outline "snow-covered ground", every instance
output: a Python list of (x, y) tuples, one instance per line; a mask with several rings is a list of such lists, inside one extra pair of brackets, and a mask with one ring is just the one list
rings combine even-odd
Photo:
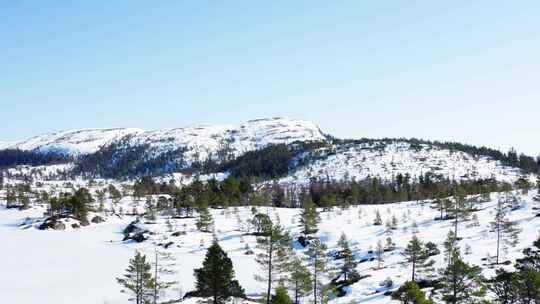
[[(176, 287), (184, 292), (194, 289), (193, 269), (200, 267), (206, 251), (213, 237), (211, 233), (203, 233), (196, 230), (195, 219), (169, 219), (169, 225), (166, 217), (159, 217), (156, 224), (143, 224), (145, 228), (155, 233), (144, 243), (122, 242), (122, 229), (133, 220), (134, 216), (109, 216), (106, 222), (81, 228), (62, 231), (41, 231), (31, 226), (18, 226), (27, 218), (40, 218), (45, 210), (39, 206), (25, 211), (9, 210), (0, 207), (0, 260), (4, 261), (0, 278), (0, 293), (3, 303), (56, 303), (125, 303), (128, 296), (122, 293), (114, 278), (122, 275), (135, 250), (151, 255), (158, 244), (173, 243), (167, 250), (178, 258), (176, 279), (181, 283)], [(358, 206), (343, 210), (335, 209), (329, 212), (322, 212), (318, 235), (328, 246), (330, 250), (337, 249), (337, 242), (342, 232), (347, 234), (357, 260), (367, 255), (369, 250), (374, 249), (378, 241), (385, 243), (387, 237), (391, 237), (398, 249), (384, 254), (384, 267), (377, 270), (377, 261), (361, 263), (357, 268), (361, 275), (371, 275), (352, 286), (345, 297), (334, 299), (330, 303), (391, 303), (390, 298), (383, 296), (385, 290), (379, 284), (387, 278), (392, 278), (395, 289), (410, 277), (409, 266), (401, 264), (403, 259), (400, 252), (415, 232), (423, 242), (432, 241), (442, 250), (442, 243), (452, 226), (452, 221), (433, 221), (439, 212), (426, 202), (407, 202), (395, 204)], [(253, 255), (246, 255), (246, 245), (253, 250), (257, 244), (254, 236), (244, 234), (241, 230), (252, 216), (250, 207), (243, 207), (236, 209), (212, 210), (215, 223), (215, 232), (220, 244), (232, 259), (237, 277), (249, 296), (256, 296), (264, 291), (264, 284), (255, 281), (254, 276), (259, 270)], [(481, 259), (495, 252), (495, 234), (489, 230), (489, 223), (493, 217), (498, 194), (492, 194), (491, 201), (478, 205), (480, 211), (475, 212), (479, 225), (475, 226), (472, 221), (460, 223), (459, 236), (463, 238), (459, 244), (462, 250), (470, 246), (470, 253), (463, 256), (467, 261), (479, 265), (485, 263)], [(509, 213), (509, 218), (517, 222), (522, 230), (519, 245), (509, 249), (502, 259), (515, 259), (523, 248), (530, 246), (539, 233), (540, 217), (534, 217), (532, 194), (519, 196), (520, 208)], [(259, 212), (268, 213), (272, 219), (277, 220), (295, 236), (299, 235), (299, 209), (259, 208)], [(386, 226), (373, 226), (376, 209), (380, 212), (384, 223), (394, 216), (398, 219), (397, 229), (388, 234)], [(126, 210), (131, 210), (136, 203), (125, 197), (119, 204)], [(437, 267), (441, 267), (443, 258), (441, 254), (435, 257)], [(172, 236), (173, 231), (185, 231), (186, 235)], [(303, 251), (296, 243), (297, 255), (303, 255)], [(487, 269), (484, 273), (489, 276), (494, 270)]]
[(454, 180), (469, 180), (495, 178), (496, 180), (513, 183), (524, 175), (519, 169), (505, 166), (499, 162), (487, 157), (475, 156), (459, 151), (452, 151), (433, 146), (423, 145), (419, 148), (412, 148), (409, 143), (397, 141), (386, 145), (381, 150), (375, 145), (359, 144), (340, 147), (334, 152), (307, 165), (296, 168), (288, 176), (281, 179), (281, 183), (307, 183), (312, 177), (327, 178), (334, 180), (351, 179), (362, 180), (368, 177), (376, 177), (385, 180), (392, 180), (399, 174), (408, 174), (413, 178), (417, 177), (429, 172)]

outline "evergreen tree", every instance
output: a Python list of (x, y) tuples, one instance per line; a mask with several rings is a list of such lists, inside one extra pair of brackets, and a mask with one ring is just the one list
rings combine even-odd
[(226, 302), (231, 297), (244, 297), (244, 291), (240, 286), (237, 280), (234, 279), (234, 274), (233, 265), (231, 260), (218, 244), (217, 240), (214, 240), (212, 245), (208, 249), (202, 267), (193, 271), (196, 279), (196, 290), (197, 294), (203, 297), (212, 297), (212, 304), (221, 304)]
[(169, 277), (177, 272), (172, 269), (175, 264), (175, 257), (171, 254), (166, 252), (162, 252), (155, 250), (154, 262), (152, 266), (153, 266), (154, 275), (153, 294), (152, 293), (153, 300), (153, 304), (157, 304), (160, 298), (162, 293), (169, 289), (173, 286), (179, 282), (163, 279), (163, 277)]
[(376, 210), (375, 217), (373, 224), (376, 225), (382, 225), (382, 221), (381, 216), (379, 210)]
[(271, 229), (272, 223), (268, 215), (266, 214), (260, 213), (256, 213), (251, 221), (252, 225), (253, 226), (255, 230), (255, 234), (259, 235), (263, 235), (269, 233), (270, 229)]
[(17, 197), (15, 192), (11, 189), (8, 189), (6, 193), (6, 206), (7, 208), (11, 208), (15, 206), (17, 201)]
[(302, 262), (299, 258), (295, 256), (291, 260), (289, 264), (289, 279), (290, 287), (294, 292), (294, 304), (300, 304), (300, 298), (306, 295), (311, 291), (312, 285), (312, 281), (310, 273), (308, 269), (304, 266)]
[(488, 281), (489, 285), (488, 286), (489, 290), (493, 292), (496, 297), (497, 303), (504, 304), (509, 304), (518, 303), (519, 297), (519, 287), (517, 275), (516, 273), (506, 271), (502, 269), (498, 269), (496, 272), (496, 276)]
[(309, 235), (317, 232), (317, 225), (320, 220), (320, 218), (315, 206), (310, 199), (303, 200), (302, 210), (300, 216), (300, 223), (302, 228), (302, 232), (306, 235)]
[(458, 186), (454, 192), (453, 209), (452, 211), (454, 219), (454, 234), (457, 239), (458, 233), (458, 223), (467, 219), (470, 214), (471, 210), (466, 203), (466, 194), (465, 190), (462, 186)]
[(457, 242), (454, 232), (450, 229), (449, 231), (446, 238), (444, 243), (443, 244), (444, 248), (445, 260), (449, 265), (455, 252), (459, 252), (459, 248)]
[(470, 303), (475, 299), (481, 298), (485, 293), (485, 288), (482, 283), (481, 268), (476, 266), (472, 266), (462, 260), (459, 251), (454, 251), (452, 254), (451, 260), (447, 267), (441, 271), (441, 279), (443, 286), (442, 290), (443, 300), (447, 303), (457, 304), (462, 303)]
[(199, 206), (198, 211), (199, 216), (196, 223), (197, 230), (198, 229), (203, 232), (210, 232), (212, 228), (213, 224), (213, 220), (212, 216), (208, 207), (205, 203), (203, 203)]
[(425, 294), (420, 289), (418, 285), (414, 281), (409, 281), (402, 285), (399, 289), (392, 293), (392, 299), (397, 300), (404, 304), (434, 304), (434, 302), (425, 298)]
[(536, 271), (532, 269), (526, 269), (517, 273), (517, 280), (519, 297), (521, 303), (534, 304), (540, 303), (540, 272)]
[(355, 260), (351, 250), (349, 246), (348, 241), (345, 234), (342, 233), (338, 242), (338, 244), (341, 248), (340, 253), (341, 258), (342, 256), (343, 262), (339, 270), (344, 280), (357, 278), (360, 276), (356, 270), (357, 263)]
[(415, 282), (416, 273), (422, 270), (428, 270), (433, 265), (433, 261), (429, 260), (429, 256), (422, 242), (414, 235), (404, 250), (402, 254), (405, 258), (406, 263), (410, 264), (412, 267), (412, 272), (411, 281)]
[(326, 296), (327, 291), (325, 287), (322, 283), (322, 277), (329, 274), (331, 271), (330, 263), (327, 252), (327, 247), (317, 238), (315, 238), (310, 245), (307, 254), (308, 258), (307, 258), (310, 271), (311, 271), (312, 280), (313, 296), (314, 304), (321, 303)]
[(266, 282), (267, 286), (266, 303), (269, 304), (270, 300), (272, 286), (278, 279), (278, 275), (282, 272), (286, 270), (286, 259), (278, 259), (277, 250), (286, 250), (284, 247), (290, 246), (291, 238), (289, 234), (283, 230), (283, 228), (279, 225), (274, 225), (270, 222), (266, 235), (257, 239), (257, 248), (262, 251), (256, 257), (256, 261), (261, 267), (263, 271), (261, 276), (260, 274), (255, 275), (255, 279), (262, 282)]
[(113, 185), (111, 183), (108, 187), (108, 190), (111, 198), (113, 202), (114, 203), (118, 203), (122, 197), (122, 196), (121, 192)]
[(275, 289), (275, 293), (272, 297), (270, 301), (271, 304), (293, 304), (293, 302), (287, 292), (287, 290), (284, 286), (280, 285)]
[(151, 273), (151, 265), (146, 260), (146, 256), (140, 254), (140, 252), (136, 252), (134, 258), (130, 259), (128, 268), (126, 270), (126, 274), (121, 278), (117, 278), (117, 282), (132, 293), (134, 297), (129, 301), (133, 301), (137, 304), (148, 304), (152, 303), (151, 299), (154, 282)]
[(500, 248), (501, 242), (506, 246), (513, 246), (517, 245), (518, 241), (518, 235), (520, 231), (513, 222), (509, 221), (506, 216), (507, 209), (503, 201), (499, 199), (496, 209), (494, 220), (490, 223), (492, 230), (494, 230), (497, 236), (496, 249), (496, 264), (499, 264)]

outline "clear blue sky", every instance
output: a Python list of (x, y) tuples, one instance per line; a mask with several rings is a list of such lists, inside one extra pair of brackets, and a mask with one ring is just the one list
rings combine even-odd
[(540, 1), (184, 1), (132, 1), (2, 1), (0, 5), (0, 140), (15, 140), (54, 130), (95, 127), (137, 127), (146, 128), (177, 127), (195, 123), (234, 123), (261, 117), (282, 116), (316, 121), (325, 131), (340, 137), (419, 137), (429, 139), (453, 140), (505, 149), (511, 146), (532, 155), (540, 154)]

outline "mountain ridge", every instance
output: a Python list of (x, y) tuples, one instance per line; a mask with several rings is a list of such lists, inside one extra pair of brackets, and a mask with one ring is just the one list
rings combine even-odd
[(148, 175), (161, 175), (175, 172), (205, 174), (220, 173), (268, 179), (278, 179), (284, 183), (305, 183), (314, 178), (323, 178), (336, 180), (353, 178), (357, 179), (376, 178), (383, 180), (392, 180), (398, 174), (416, 177), (429, 173), (449, 179), (466, 180), (495, 178), (500, 181), (515, 182), (530, 173), (537, 173), (540, 166), (540, 160), (513, 152), (504, 153), (494, 149), (450, 142), (429, 141), (411, 138), (355, 139), (339, 139), (323, 132), (317, 124), (310, 121), (282, 118), (253, 119), (243, 123), (218, 125), (198, 124), (185, 127), (148, 130), (133, 128), (108, 128), (59, 131), (33, 137), (23, 141), (0, 145), (0, 167), (23, 164), (42, 165), (61, 162), (74, 164), (72, 173), (92, 177), (104, 177), (121, 178)]
[[(326, 136), (316, 124), (308, 121), (278, 117), (250, 120), (244, 123), (238, 124), (198, 124), (175, 128), (166, 128), (150, 130), (145, 130), (138, 128), (99, 128), (64, 130), (47, 133), (31, 137), (25, 140), (17, 141), (0, 141), (0, 150), (15, 149), (28, 151), (33, 150), (41, 152), (52, 152), (61, 153), (73, 156), (95, 152), (105, 145), (129, 136), (133, 136), (132, 143), (141, 144), (148, 142), (154, 144), (174, 141), (180, 145), (197, 146), (205, 143), (196, 139), (209, 140), (214, 139), (229, 132), (253, 131), (254, 138), (253, 143), (259, 138), (264, 146), (266, 140), (270, 143), (275, 143), (324, 139)], [(284, 137), (274, 136), (281, 133)]]

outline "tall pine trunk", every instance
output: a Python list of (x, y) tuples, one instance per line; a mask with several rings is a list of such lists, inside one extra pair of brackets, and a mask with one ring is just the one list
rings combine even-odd
[(317, 267), (318, 256), (317, 253), (315, 253), (314, 258), (315, 258), (314, 263), (314, 283), (313, 281), (314, 287), (314, 304), (317, 304), (317, 276), (318, 272)]
[(299, 304), (299, 300), (298, 287), (298, 280), (295, 280), (295, 304)]
[(416, 253), (413, 257), (412, 266), (412, 277), (411, 281), (414, 282), (415, 282), (415, 278), (416, 262)]
[(158, 254), (156, 249), (155, 254), (155, 266), (154, 285), (154, 298), (153, 300), (154, 304), (157, 304), (158, 292)]
[(496, 261), (496, 265), (500, 264), (499, 263), (499, 258), (500, 242), (500, 222), (498, 222), (497, 225), (497, 246)]
[(272, 266), (273, 260), (272, 262), (273, 252), (273, 248), (272, 235), (270, 235), (269, 240), (269, 251), (268, 270), (268, 275), (267, 294), (267, 298), (266, 303), (269, 304), (270, 304), (271, 294), (272, 273)]

